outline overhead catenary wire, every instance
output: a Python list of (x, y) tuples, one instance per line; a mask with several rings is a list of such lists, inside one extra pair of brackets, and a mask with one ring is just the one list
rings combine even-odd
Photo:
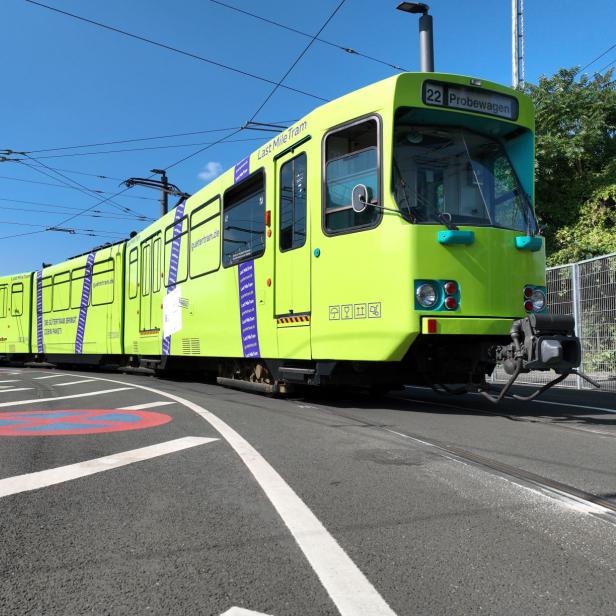
[[(37, 172), (53, 179), (61, 178), (60, 183), (68, 185), (67, 182), (69, 182), (75, 186), (81, 193), (91, 198), (97, 199), (97, 196), (92, 189), (86, 187), (78, 181), (71, 178), (49, 166), (44, 163), (39, 162), (44, 168), (52, 172), (55, 176), (42, 170), (42, 169), (34, 165), (27, 163), (23, 160), (19, 162), (25, 166), (36, 171)], [(124, 212), (132, 214), (139, 217), (141, 214), (127, 207), (116, 203), (110, 198), (109, 203), (120, 210)], [(30, 158), (28, 154), (25, 154), (26, 158)]]
[[(64, 184), (46, 182), (0, 175), (0, 179), (34, 184), (74, 190), (76, 190), (75, 187), (63, 185)], [(127, 198), (144, 200), (151, 201), (159, 201), (156, 198), (132, 195), (123, 195), (123, 198)], [(106, 191), (96, 189), (92, 189), (93, 192), (100, 194), (111, 194), (113, 199), (113, 193)]]
[(261, 104), (253, 114), (250, 121), (253, 121), (258, 114), (265, 106), (279, 88), (283, 86), (284, 81), (303, 57), (308, 51), (315, 41), (346, 2), (346, 0), (341, 0), (322, 25), (318, 32), (313, 36), (288, 69), (280, 80), (276, 83), (274, 87)]
[[(67, 206), (67, 205), (7, 198), (8, 197), (0, 197), (0, 201), (4, 202), (6, 208), (14, 205), (19, 207), (11, 208), (14, 211), (23, 211), (43, 213), (56, 213), (67, 214), (73, 211), (80, 211), (82, 208)], [(124, 221), (135, 220), (135, 218), (119, 212), (115, 214), (107, 213), (100, 210), (92, 210), (93, 213), (84, 215), (90, 217), (111, 219)], [(152, 217), (144, 216), (137, 218), (146, 222), (154, 221)], [(26, 208), (22, 206), (27, 206), (32, 205), (48, 209)]]
[(22, 221), (10, 221), (0, 220), (0, 224), (5, 225), (17, 225), (25, 227), (38, 228), (43, 228), (44, 231), (52, 231), (65, 232), (69, 233), (73, 231), (80, 232), (103, 233), (107, 235), (115, 235), (121, 237), (125, 237), (126, 233), (119, 232), (100, 229), (74, 228), (60, 228), (60, 225), (48, 225), (29, 223), (25, 223)]
[[(251, 12), (218, 0), (208, 0), (212, 3), (251, 17), (255, 19), (294, 33), (305, 37), (312, 38), (312, 35), (303, 31)], [(326, 45), (339, 49), (349, 54), (364, 58), (399, 71), (405, 71), (407, 70), (395, 64), (369, 55), (358, 51), (350, 47), (323, 39), (317, 36), (315, 40)]]
[[(79, 171), (71, 169), (62, 168), (54, 167), (57, 171), (61, 171), (66, 173), (91, 177), (103, 180), (118, 181), (118, 182), (122, 180), (122, 178), (119, 178), (102, 174), (98, 174), (89, 172)], [(38, 159), (31, 157), (32, 162)]]
[[(197, 54), (180, 49), (131, 32), (102, 23), (34, 0), (25, 0), (26, 2), (95, 26), (141, 41), (203, 62), (212, 65), (270, 84), (277, 83), (265, 77), (201, 56)], [(286, 89), (327, 103), (328, 99), (322, 97), (312, 93), (288, 86), (281, 86)]]
[[(615, 48), (616, 48), (616, 43), (612, 45), (607, 49), (588, 63), (580, 69), (579, 73), (581, 73), (587, 68), (609, 53), (609, 52)], [(603, 69), (597, 72), (602, 72)]]
[[(87, 152), (76, 152), (64, 154), (57, 154), (29, 157), (35, 161), (62, 158), (73, 158), (86, 156), (103, 155), (119, 153), (156, 150), (199, 146), (212, 144), (216, 142), (209, 141), (208, 142), (181, 144), (171, 144), (155, 146), (149, 146), (134, 148), (125, 148), (110, 150)], [(233, 140), (227, 140), (228, 143), (260, 141), (266, 137), (255, 137)], [(243, 127), (248, 130), (251, 127)], [(240, 128), (237, 129), (238, 133)]]
[[(145, 137), (122, 139), (112, 141), (92, 143), (78, 145), (55, 147), (49, 147), (41, 149), (31, 150), (27, 150), (29, 154), (34, 154), (72, 149), (77, 149), (89, 147), (96, 147), (110, 145), (116, 145), (137, 142), (166, 139), (219, 132), (225, 132), (242, 128), (239, 126), (233, 126), (235, 127), (219, 128), (169, 134)], [(295, 120), (285, 120), (271, 123), (271, 125), (286, 125), (295, 122)]]
[[(165, 167), (165, 171), (177, 166), (194, 157), (230, 139), (247, 128), (247, 124), (231, 132), (217, 140), (208, 144), (170, 164)], [(274, 85), (274, 87), (272, 91), (253, 115), (251, 119), (253, 121), (257, 114), (280, 87), (295, 90), (281, 84), (288, 75), (314, 42), (314, 37), (295, 61), (287, 72), (279, 82), (274, 82), (270, 80), (265, 80)], [(101, 200), (94, 204), (76, 213), (57, 223), (57, 227), (61, 226), (111, 199), (118, 197), (131, 188), (127, 187), (110, 196)], [(32, 0), (26, 0), (27, 2), (86, 21), (92, 21), (54, 8)], [(316, 35), (317, 37), (346, 1), (342, 0)], [(97, 25), (116, 31), (116, 29), (94, 22)], [(128, 33), (121, 31), (119, 33), (131, 36), (135, 36)], [(325, 102), (328, 102), (326, 98), (316, 97)], [(147, 40), (145, 41), (158, 45), (158, 43)], [(8, 236), (0, 239), (8, 239)]]
[(612, 66), (612, 65), (616, 64), (616, 58), (610, 62), (597, 71), (598, 74), (602, 73)]
[(248, 124), (253, 121), (259, 112), (275, 93), (285, 79), (305, 54), (311, 46), (315, 39), (324, 29), (346, 1), (342, 0), (341, 1), (327, 19), (323, 25), (292, 64), (285, 74), (278, 82), (274, 84), (274, 87), (263, 102), (252, 115), (250, 120), (245, 125), (214, 142), (213, 143), (193, 152), (186, 156), (165, 167), (166, 171), (190, 159), (206, 150), (230, 139), (247, 128)]

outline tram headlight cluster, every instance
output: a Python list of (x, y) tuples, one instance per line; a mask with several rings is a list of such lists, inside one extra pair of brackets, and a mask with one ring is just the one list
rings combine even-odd
[(418, 310), (455, 310), (459, 307), (460, 295), (459, 286), (457, 282), (452, 280), (445, 280), (433, 281), (432, 280), (415, 281), (415, 308)]
[(433, 308), (436, 304), (439, 298), (437, 287), (432, 283), (423, 283), (418, 286), (416, 290), (416, 298), (418, 302), (422, 307), (427, 308)]
[(527, 285), (524, 289), (524, 308), (526, 312), (533, 312), (538, 313), (544, 311), (546, 307), (546, 292), (544, 288), (535, 286)]

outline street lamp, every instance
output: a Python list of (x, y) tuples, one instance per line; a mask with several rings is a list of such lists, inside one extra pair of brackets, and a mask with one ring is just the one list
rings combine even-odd
[(397, 9), (404, 12), (414, 14), (421, 14), (419, 21), (420, 55), (420, 70), (423, 72), (434, 72), (433, 28), (432, 16), (428, 14), (429, 8), (427, 4), (419, 2), (403, 2), (398, 5)]

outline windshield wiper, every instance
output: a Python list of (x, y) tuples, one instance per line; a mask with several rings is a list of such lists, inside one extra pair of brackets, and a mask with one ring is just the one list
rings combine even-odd
[(407, 186), (401, 172), (396, 158), (394, 156), (393, 160), (394, 168), (397, 178), (396, 184), (401, 187), (409, 218), (411, 222), (416, 223), (418, 222), (419, 218), (417, 214), (417, 210), (411, 204), (410, 198), (407, 190)]
[(436, 215), (437, 219), (445, 225), (447, 229), (455, 231), (459, 230), (458, 226), (452, 222), (452, 215), (448, 212), (441, 212)]

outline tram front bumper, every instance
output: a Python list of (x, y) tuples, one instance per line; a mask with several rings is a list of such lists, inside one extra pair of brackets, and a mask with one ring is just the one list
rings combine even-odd
[(421, 316), (421, 333), (429, 335), (435, 334), (448, 335), (473, 335), (496, 336), (509, 336), (509, 335), (514, 318), (457, 317), (442, 316)]

